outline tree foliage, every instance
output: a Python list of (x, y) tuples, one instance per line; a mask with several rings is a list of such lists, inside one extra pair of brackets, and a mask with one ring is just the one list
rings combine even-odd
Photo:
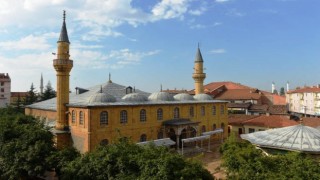
[(285, 91), (284, 87), (281, 87), (280, 91), (280, 95), (283, 96), (285, 95)]
[(28, 105), (32, 104), (37, 101), (38, 97), (34, 86), (33, 83), (32, 83), (30, 87), (30, 90), (29, 90), (25, 100), (25, 103), (23, 104)]
[(8, 108), (6, 109), (0, 109), (0, 114), (0, 179), (14, 179), (30, 177), (34, 177), (42, 174), (49, 167), (45, 159), (50, 155), (54, 148), (52, 138), (53, 140), (52, 134), (40, 123), (32, 117), (23, 115), (12, 108)]
[(49, 80), (42, 95), (41, 96), (41, 101), (42, 101), (56, 97), (56, 92), (53, 88), (50, 82)]
[(245, 141), (237, 141), (235, 137), (231, 136), (221, 147), (221, 151), (223, 154), (223, 165), (227, 170), (227, 175), (229, 179), (270, 179), (320, 179), (320, 168), (319, 163), (314, 160), (307, 155), (302, 153), (292, 152), (280, 155), (267, 156), (261, 152), (261, 150), (257, 149), (252, 145)]
[(117, 143), (99, 147), (94, 151), (83, 155), (62, 168), (61, 179), (131, 179), (162, 179), (213, 179), (209, 172), (203, 168), (201, 164), (192, 160), (186, 160), (181, 155), (171, 152), (166, 147), (156, 147), (152, 145), (146, 146), (141, 146), (125, 141), (120, 141)]

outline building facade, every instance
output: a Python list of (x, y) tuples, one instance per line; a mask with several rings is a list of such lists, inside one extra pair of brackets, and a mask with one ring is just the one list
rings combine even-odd
[[(75, 93), (69, 93), (69, 74), (73, 65), (73, 61), (69, 59), (69, 41), (67, 33), (64, 14), (63, 24), (58, 43), (58, 49), (57, 58), (52, 62), (57, 73), (57, 98), (47, 100), (30, 105), (25, 108), (25, 113), (38, 118), (53, 127), (53, 131), (58, 148), (63, 146), (72, 145), (82, 152), (92, 151), (98, 144), (107, 144), (115, 142), (121, 137), (130, 139), (134, 142), (140, 142), (165, 138), (169, 138), (176, 142), (176, 149), (181, 146), (181, 139), (191, 137), (200, 136), (203, 132), (210, 131), (220, 128), (224, 129), (223, 137), (227, 137), (227, 101), (213, 100), (211, 96), (201, 93), (203, 88), (203, 83), (199, 82), (204, 80), (202, 61), (200, 49), (198, 49), (195, 62), (197, 68), (196, 77), (193, 73), (193, 78), (195, 78), (195, 85), (199, 90), (197, 94), (193, 96), (186, 93), (180, 93), (175, 95), (165, 92), (156, 92), (151, 94), (129, 86), (125, 86), (112, 82), (110, 76), (108, 82), (88, 88), (77, 87)], [(201, 57), (200, 61), (197, 57)], [(198, 65), (199, 61), (202, 65)]]
[(312, 87), (307, 87), (301, 88), (287, 92), (286, 97), (287, 104), (290, 112), (294, 114), (312, 116), (320, 116), (320, 88), (319, 86), (316, 86)]
[(11, 93), (11, 79), (8, 73), (0, 73), (0, 108), (6, 107), (6, 106), (10, 105)]

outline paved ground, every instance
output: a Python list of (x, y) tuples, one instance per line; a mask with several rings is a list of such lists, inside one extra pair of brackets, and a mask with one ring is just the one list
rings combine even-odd
[(210, 148), (210, 152), (207, 151), (207, 147), (208, 146), (203, 146), (203, 148), (206, 148), (202, 153), (198, 152), (197, 154), (190, 154), (185, 156), (190, 157), (194, 157), (202, 161), (206, 169), (210, 171), (213, 176), (217, 179), (226, 179), (226, 175), (224, 170), (220, 167), (221, 163), (221, 156), (222, 156), (219, 151), (219, 146), (220, 148), (221, 143), (217, 142), (213, 142), (215, 143), (212, 143)]

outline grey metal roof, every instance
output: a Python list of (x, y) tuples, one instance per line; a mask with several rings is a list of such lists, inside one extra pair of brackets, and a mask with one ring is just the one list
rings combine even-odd
[(198, 94), (193, 97), (195, 100), (201, 101), (204, 101), (213, 100), (213, 99), (210, 95), (206, 94)]
[(200, 49), (198, 46), (197, 52), (195, 58), (195, 62), (203, 62), (203, 60)]
[(122, 96), (122, 100), (126, 101), (127, 102), (141, 102), (148, 101), (148, 100), (147, 96), (137, 93), (132, 93), (128, 94), (123, 97)]
[(184, 93), (180, 93), (174, 96), (174, 100), (181, 101), (187, 101), (194, 100), (194, 99), (190, 94)]
[(156, 93), (152, 93), (148, 98), (148, 100), (153, 101), (174, 101), (173, 95), (169, 94), (171, 93), (165, 92), (154, 92)]
[[(88, 90), (78, 95), (76, 92), (70, 93), (70, 97), (68, 106), (74, 107), (103, 106), (112, 106), (135, 105), (147, 105), (145, 104), (152, 105), (185, 104), (209, 103), (215, 103), (220, 102), (225, 103), (228, 101), (216, 100), (201, 100), (193, 101), (195, 100), (181, 101), (174, 101), (173, 97), (168, 93), (169, 95), (167, 98), (171, 101), (166, 101), (156, 100), (152, 99), (150, 93), (145, 92), (135, 88), (135, 93), (139, 93), (137, 94), (148, 97), (149, 95), (149, 101), (126, 101), (121, 98), (128, 94), (126, 94), (126, 86), (120, 85), (115, 83), (105, 82), (107, 83), (97, 85), (90, 88), (85, 89)], [(27, 106), (28, 108), (48, 110), (56, 111), (56, 98), (55, 98), (40, 102)], [(90, 101), (91, 98), (101, 91), (114, 97), (115, 97), (116, 101), (114, 102)], [(157, 92), (152, 94), (155, 96), (160, 95), (161, 99), (162, 98), (167, 96), (162, 96), (164, 92), (160, 92), (162, 93)]]
[(165, 139), (159, 139), (150, 141), (140, 142), (135, 144), (141, 145), (154, 144), (156, 146), (169, 146), (174, 145), (177, 143), (173, 141), (169, 138), (163, 138)]
[(89, 100), (89, 104), (96, 103), (101, 103), (116, 102), (116, 98), (113, 96), (107, 93), (99, 92), (97, 93), (92, 95)]
[(272, 129), (265, 131), (261, 131), (248, 134), (241, 134), (241, 138), (249, 141), (253, 144), (263, 147), (278, 149), (288, 150), (293, 151), (298, 151), (312, 153), (320, 153), (320, 131), (314, 128), (300, 124), (298, 125), (281, 128)]
[(65, 19), (65, 12), (64, 10), (63, 18), (63, 22), (61, 30), (60, 35), (58, 42), (65, 42), (70, 43), (69, 40), (66, 26)]

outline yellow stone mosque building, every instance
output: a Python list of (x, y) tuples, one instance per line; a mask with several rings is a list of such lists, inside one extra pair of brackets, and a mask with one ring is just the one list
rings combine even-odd
[(70, 44), (65, 21), (65, 14), (64, 12), (62, 28), (59, 39), (57, 43), (57, 48), (56, 59), (53, 60), (53, 65), (56, 72), (57, 81), (56, 88), (58, 97), (30, 105), (25, 108), (25, 114), (34, 116), (42, 120), (49, 126), (53, 127), (52, 131), (54, 135), (57, 148), (72, 145), (82, 152), (92, 151), (97, 145), (111, 143), (115, 141), (120, 137), (130, 138), (134, 142), (140, 142), (165, 138), (169, 138), (176, 142), (176, 148), (181, 147), (181, 139), (192, 137), (200, 136), (203, 132), (210, 131), (220, 128), (224, 130), (223, 136), (227, 137), (227, 116), (226, 101), (213, 100), (211, 96), (204, 94), (203, 83), (206, 75), (203, 71), (203, 59), (198, 46), (194, 64), (194, 72), (192, 76), (195, 82), (195, 96), (184, 93), (178, 94), (174, 96), (166, 92), (158, 92), (150, 93), (128, 86), (124, 86), (111, 81), (110, 74), (107, 82), (88, 88), (77, 87), (76, 92), (70, 93), (69, 84), (70, 72), (73, 66), (73, 62), (70, 58), (69, 48)]

